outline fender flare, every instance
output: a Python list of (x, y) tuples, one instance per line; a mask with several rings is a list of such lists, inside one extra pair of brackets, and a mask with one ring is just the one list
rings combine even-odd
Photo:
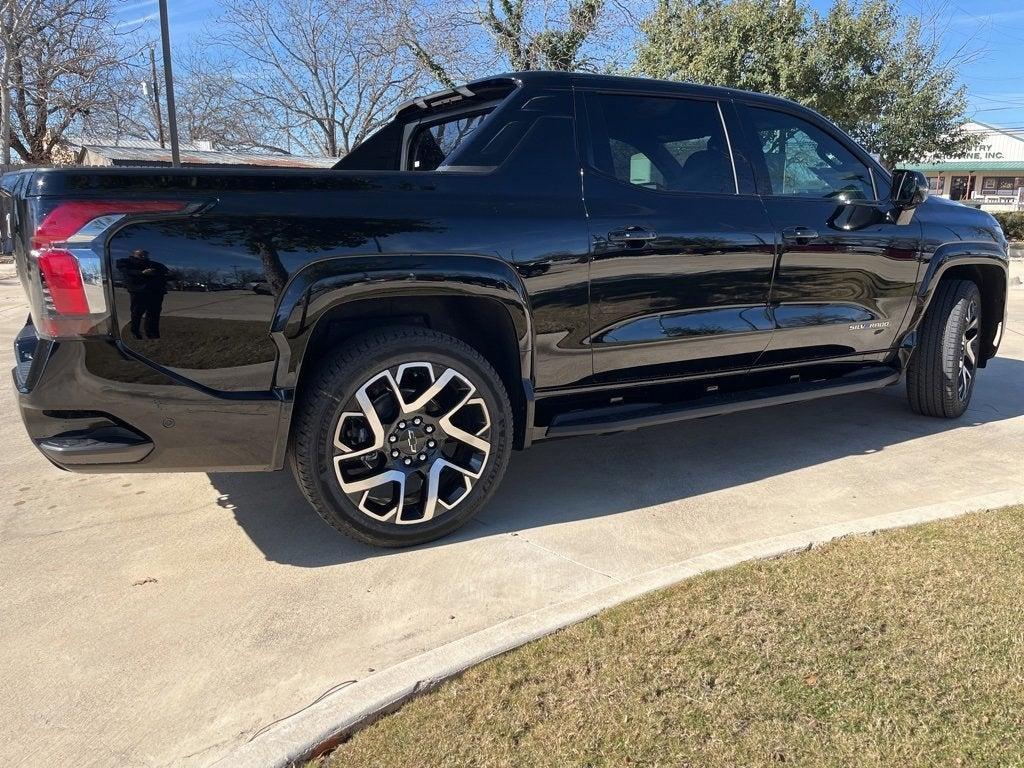
[[(938, 285), (944, 274), (953, 268), (963, 266), (998, 267), (1002, 274), (1003, 295), (999, 299), (1002, 304), (1002, 317), (997, 318), (991, 329), (994, 337), (996, 324), (1001, 321), (1005, 328), (1007, 302), (1006, 295), (1009, 279), (1009, 269), (1006, 251), (994, 241), (956, 241), (943, 244), (932, 253), (919, 284), (912, 314), (905, 336), (915, 334), (927, 311)], [(995, 350), (991, 348), (989, 356), (994, 355)]]
[(291, 277), (280, 295), (270, 327), (271, 335), (278, 347), (279, 357), (275, 379), (277, 388), (293, 389), (298, 381), (306, 346), (320, 320), (343, 303), (359, 300), (395, 298), (405, 296), (467, 296), (490, 299), (501, 303), (509, 314), (517, 339), (521, 375), (528, 397), (532, 400), (533, 331), (528, 295), (519, 276), (510, 264), (494, 256), (471, 254), (373, 254), (331, 257), (308, 264)]
[(972, 264), (997, 266), (1008, 273), (1007, 257), (1005, 251), (997, 243), (990, 241), (958, 241), (944, 244), (935, 250), (928, 262), (919, 290), (919, 296), (926, 295), (930, 298), (943, 273), (955, 266)]

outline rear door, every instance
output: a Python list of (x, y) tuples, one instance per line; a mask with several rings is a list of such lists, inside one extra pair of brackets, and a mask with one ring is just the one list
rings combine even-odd
[(808, 114), (747, 104), (739, 108), (757, 181), (780, 247), (770, 302), (776, 331), (758, 365), (799, 363), (837, 357), (856, 358), (890, 349), (914, 296), (919, 266), (920, 226), (917, 222), (898, 224), (888, 201), (888, 188), (872, 171), (863, 153), (825, 122)]
[(595, 376), (598, 380), (621, 381), (747, 370), (769, 342), (772, 326), (766, 310), (774, 257), (774, 234), (762, 204), (754, 192), (752, 175), (742, 159), (734, 164), (727, 121), (733, 105), (712, 99), (655, 93), (646, 94), (591, 91), (580, 94), (586, 110), (584, 190), (592, 241), (590, 342), (594, 351)]

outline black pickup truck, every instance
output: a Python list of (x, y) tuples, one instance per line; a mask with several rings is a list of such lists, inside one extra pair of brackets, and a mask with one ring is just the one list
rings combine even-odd
[(77, 168), (25, 171), (3, 179), (4, 234), (31, 306), (31, 317), (15, 342), (15, 384), (23, 420), (34, 443), (57, 467), (90, 472), (280, 470), (289, 460), (302, 490), (325, 521), (362, 541), (391, 546), (426, 542), (462, 526), (494, 493), (513, 451), (547, 438), (604, 433), (892, 385), (906, 377), (911, 408), (921, 414), (955, 419), (967, 409), (979, 370), (995, 355), (1004, 323), (1008, 279), (1006, 240), (990, 215), (929, 195), (921, 174), (887, 170), (822, 116), (785, 100), (732, 90), (626, 78), (558, 73), (500, 75), (415, 100), (330, 170)]

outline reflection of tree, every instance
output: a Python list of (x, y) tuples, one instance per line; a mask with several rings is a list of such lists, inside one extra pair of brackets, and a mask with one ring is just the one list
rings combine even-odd
[(766, 259), (765, 264), (742, 270), (705, 271), (680, 280), (681, 274), (671, 275), (656, 273), (645, 273), (626, 275), (614, 274), (592, 280), (592, 294), (597, 305), (595, 314), (611, 314), (618, 318), (646, 315), (653, 311), (672, 311), (684, 308), (697, 308), (734, 305), (759, 305), (767, 303), (771, 272), (771, 264)]
[[(763, 154), (772, 182), (774, 194), (810, 195), (823, 194), (828, 197), (852, 193), (862, 197), (871, 187), (866, 168), (823, 133), (817, 140), (804, 131), (796, 128), (771, 125), (770, 119), (755, 121), (764, 126), (759, 132)], [(774, 188), (781, 179), (782, 189)], [(807, 129), (816, 132), (810, 125)]]
[(721, 335), (729, 332), (724, 326), (708, 322), (690, 325), (666, 325), (666, 318), (661, 318), (659, 323), (666, 336), (673, 338), (698, 337), (703, 336)]
[(281, 253), (298, 252), (304, 254), (357, 248), (373, 240), (381, 252), (380, 239), (398, 234), (440, 232), (443, 228), (424, 220), (404, 218), (382, 219), (342, 219), (253, 217), (247, 219), (211, 216), (207, 218), (201, 217), (176, 224), (175, 229), (188, 238), (229, 247), (242, 247), (259, 258), (263, 268), (263, 279), (267, 281), (275, 295), (279, 294), (287, 281), (288, 272), (281, 259)]
[(780, 271), (773, 287), (773, 300), (781, 302), (797, 302), (809, 296), (827, 296), (833, 301), (846, 301), (856, 304), (861, 304), (882, 299), (904, 296), (914, 291), (912, 277), (905, 280), (889, 280), (876, 273), (863, 270), (822, 270), (809, 267), (803, 268), (789, 266)]

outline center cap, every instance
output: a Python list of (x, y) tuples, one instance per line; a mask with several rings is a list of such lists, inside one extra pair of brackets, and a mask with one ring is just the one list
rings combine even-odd
[(418, 454), (426, 444), (426, 435), (421, 427), (414, 426), (410, 426), (401, 430), (396, 433), (398, 438), (396, 445), (403, 454), (412, 456)]

